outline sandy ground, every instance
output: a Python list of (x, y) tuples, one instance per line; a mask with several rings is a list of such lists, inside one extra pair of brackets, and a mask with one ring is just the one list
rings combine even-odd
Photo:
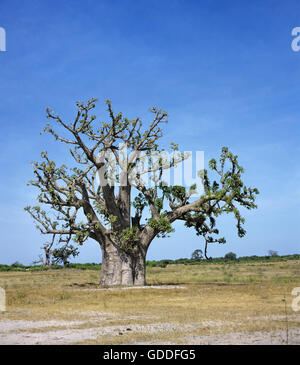
[[(47, 345), (72, 344), (94, 339), (104, 336), (120, 336), (129, 333), (145, 333), (149, 334), (166, 332), (194, 330), (204, 327), (219, 329), (224, 325), (228, 325), (228, 322), (216, 321), (206, 321), (196, 324), (185, 324), (184, 326), (180, 323), (155, 323), (155, 317), (153, 323), (125, 325), (120, 324), (111, 326), (103, 324), (106, 319), (119, 317), (112, 313), (80, 312), (88, 319), (77, 321), (55, 320), (41, 321), (19, 320), (9, 320), (4, 318), (0, 319), (0, 344), (5, 345)], [(176, 337), (176, 343), (196, 345), (212, 345), (216, 344), (223, 345), (243, 344), (252, 345), (278, 345), (286, 344), (287, 334), (285, 330), (279, 330), (270, 332), (253, 332), (249, 333), (237, 332), (233, 333), (205, 335), (201, 336), (192, 334), (181, 338)], [(294, 328), (289, 330), (288, 335), (288, 344), (300, 344), (300, 328)], [(174, 344), (171, 342), (165, 343), (153, 342), (133, 343), (131, 344)], [(300, 315), (294, 315), (289, 319), (300, 322)], [(131, 319), (137, 321), (137, 316)], [(281, 320), (279, 316), (273, 319)], [(127, 321), (131, 318), (122, 318)], [(259, 320), (258, 316), (255, 320)]]
[[(279, 331), (265, 332), (240, 333), (238, 332), (224, 335), (198, 336), (190, 336), (186, 338), (186, 343), (192, 345), (282, 345), (286, 345), (286, 333), (283, 329)], [(295, 345), (300, 344), (300, 328), (289, 330), (289, 334), (288, 345)]]
[[(176, 329), (176, 324), (164, 323), (157, 323), (142, 325), (133, 325), (100, 326), (80, 328), (74, 328), (75, 324), (70, 322), (67, 329), (54, 329), (41, 332), (32, 332), (32, 330), (40, 329), (43, 323), (44, 322), (37, 322), (25, 323), (26, 321), (17, 321), (24, 323), (19, 323), (20, 329), (30, 325), (31, 331), (28, 330), (20, 332), (6, 330), (5, 326), (11, 327), (11, 320), (6, 323), (0, 324), (0, 344), (13, 344), (22, 345), (45, 344), (49, 345), (60, 344), (69, 344), (84, 341), (90, 339), (94, 339), (100, 336), (120, 336), (129, 331), (153, 333), (164, 331), (171, 331)], [(45, 323), (45, 328), (47, 324)]]
[[(164, 322), (153, 316), (122, 316), (117, 313), (90, 311), (79, 311), (65, 312), (66, 316), (62, 319), (54, 318), (50, 320), (31, 320), (33, 313), (23, 311), (18, 314), (19, 319), (9, 319), (4, 312), (0, 314), (0, 345), (57, 345), (82, 343), (88, 341), (100, 340), (100, 343), (106, 343), (107, 337), (124, 336), (124, 343), (127, 334), (143, 334), (145, 339), (149, 333), (150, 342), (136, 342), (133, 335), (127, 344), (161, 344), (220, 345), (284, 345), (289, 344), (293, 345), (300, 344), (300, 313), (288, 316), (288, 321), (299, 322), (299, 326), (291, 328), (287, 332), (285, 328), (267, 332), (261, 331), (251, 332), (231, 331), (227, 329), (232, 327), (232, 322), (216, 320), (204, 321), (196, 323), (178, 323)], [(246, 322), (270, 320), (284, 322), (285, 315), (271, 315), (267, 317), (261, 316), (243, 318)], [(148, 286), (149, 289), (172, 289), (176, 288), (185, 289), (185, 287), (170, 285)], [(83, 291), (139, 289), (139, 287), (128, 287), (130, 288), (86, 289), (79, 289)], [(163, 334), (168, 333), (168, 341), (154, 340), (153, 334)], [(197, 334), (203, 329), (209, 329), (208, 334), (202, 335)], [(174, 343), (171, 339), (174, 331)]]
[(83, 288), (77, 289), (70, 289), (70, 291), (79, 291), (83, 292), (86, 291), (90, 292), (101, 291), (112, 291), (127, 290), (144, 289), (142, 290), (149, 289), (167, 290), (174, 289), (187, 289), (186, 287), (174, 285), (158, 285), (154, 286), (151, 285), (147, 286), (134, 286), (115, 288), (91, 288), (81, 289)]

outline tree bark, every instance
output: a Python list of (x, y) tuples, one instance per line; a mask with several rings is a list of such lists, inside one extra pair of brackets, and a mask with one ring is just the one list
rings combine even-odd
[(142, 286), (146, 285), (146, 253), (144, 249), (143, 250), (139, 244), (132, 252), (126, 252), (113, 242), (107, 239), (104, 243), (102, 241), (102, 261), (100, 277), (100, 285), (109, 286), (114, 286), (119, 285), (130, 286), (135, 285)]

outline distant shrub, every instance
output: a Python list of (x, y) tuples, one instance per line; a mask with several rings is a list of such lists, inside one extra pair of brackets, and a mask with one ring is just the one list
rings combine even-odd
[(14, 262), (12, 265), (11, 263), (11, 267), (18, 268), (24, 268), (24, 265), (20, 263), (18, 261)]
[(269, 256), (274, 257), (278, 257), (278, 252), (273, 250), (269, 250), (268, 253)]
[(99, 270), (101, 268), (101, 264), (91, 263), (69, 263), (64, 267), (68, 268), (84, 270)]
[(158, 267), (163, 268), (167, 267), (167, 264), (163, 262), (160, 262), (158, 266)]
[(170, 261), (171, 260), (163, 260), (159, 261), (146, 261), (146, 266), (149, 267), (156, 267), (165, 268)]
[(1, 264), (0, 267), (0, 271), (11, 271), (12, 270), (11, 266), (3, 264)]
[(35, 266), (30, 266), (26, 268), (26, 270), (33, 271), (45, 271), (49, 270), (50, 267), (47, 267), (43, 265), (33, 265)]
[[(283, 256), (258, 256), (254, 255), (250, 256), (245, 256), (237, 258), (236, 254), (230, 252), (223, 257), (217, 257), (210, 260), (197, 260), (185, 258), (181, 258), (173, 260), (169, 259), (166, 259), (158, 261), (146, 261), (146, 267), (155, 267), (164, 268), (168, 265), (200, 265), (221, 264), (230, 262), (234, 263), (249, 262), (262, 262), (271, 261), (275, 262), (291, 260), (300, 260), (300, 254), (287, 255)], [(18, 262), (16, 262), (11, 265), (0, 264), (0, 272), (9, 271), (43, 271), (51, 269), (52, 270), (66, 270), (70, 269), (91, 270), (100, 270), (102, 264), (92, 263), (69, 263), (64, 267), (61, 265), (56, 264), (52, 264), (49, 268), (42, 265), (37, 265), (25, 266)]]
[(191, 258), (193, 260), (199, 260), (203, 259), (203, 251), (201, 249), (197, 249), (192, 253)]
[(227, 260), (236, 260), (237, 257), (235, 253), (231, 252), (228, 253), (223, 257)]

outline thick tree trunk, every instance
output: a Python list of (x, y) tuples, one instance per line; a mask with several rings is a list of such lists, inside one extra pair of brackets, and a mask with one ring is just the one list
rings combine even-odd
[(142, 286), (146, 284), (145, 278), (146, 268), (146, 264), (145, 260), (146, 254), (143, 249), (137, 249), (130, 253), (127, 253), (122, 250), (116, 245), (110, 241), (103, 243), (102, 246), (102, 262), (100, 278), (100, 285), (110, 286), (121, 285), (127, 286), (134, 285), (140, 285)]

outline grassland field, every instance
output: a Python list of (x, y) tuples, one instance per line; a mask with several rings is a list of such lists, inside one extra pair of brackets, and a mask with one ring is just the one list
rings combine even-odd
[(300, 287), (300, 259), (289, 260), (218, 262), (195, 265), (174, 264), (163, 267), (147, 267), (147, 286), (140, 288), (104, 288), (99, 286), (99, 270), (82, 270), (73, 268), (41, 271), (0, 271), (0, 287), (4, 288), (6, 293), (6, 311), (0, 312), (0, 344), (244, 344), (300, 344), (300, 311), (293, 310), (292, 302), (295, 298), (291, 293), (295, 287)]

